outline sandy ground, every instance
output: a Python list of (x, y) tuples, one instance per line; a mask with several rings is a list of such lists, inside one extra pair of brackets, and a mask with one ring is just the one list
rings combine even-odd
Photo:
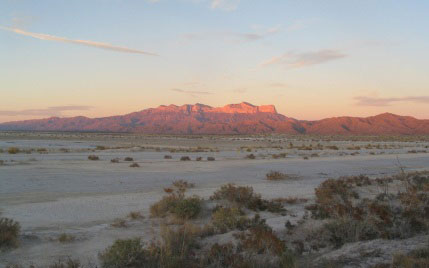
[[(96, 262), (98, 254), (116, 239), (140, 236), (149, 241), (160, 226), (149, 217), (148, 207), (162, 197), (162, 188), (169, 186), (173, 180), (182, 179), (195, 183), (196, 187), (189, 193), (207, 197), (217, 188), (226, 182), (252, 186), (265, 198), (288, 197), (313, 197), (315, 187), (327, 178), (363, 174), (374, 176), (395, 174), (401, 165), (407, 170), (420, 170), (429, 168), (429, 153), (425, 153), (429, 142), (419, 141), (378, 141), (316, 140), (311, 137), (304, 138), (272, 137), (200, 137), (196, 138), (118, 135), (80, 134), (34, 134), (1, 133), (0, 138), (0, 160), (5, 161), (0, 167), (0, 209), (2, 216), (12, 218), (20, 222), (23, 234), (19, 248), (0, 254), (0, 267), (13, 263), (44, 265), (65, 256), (78, 257), (82, 260)], [(142, 220), (128, 221), (129, 228), (114, 228), (109, 225), (117, 218), (125, 218), (130, 211), (141, 211), (146, 217)], [(270, 182), (265, 180), (265, 174), (272, 170), (299, 175), (300, 179), (293, 181)], [(336, 145), (340, 150), (319, 149), (301, 150), (295, 147), (310, 144), (328, 146)], [(275, 228), (283, 227), (287, 217), (270, 217), (267, 222)], [(70, 243), (61, 243), (56, 240), (61, 233), (73, 234), (77, 239)], [(23, 150), (35, 149), (30, 153), (8, 154), (7, 149), (15, 146)], [(132, 157), (141, 167), (135, 168), (128, 167), (133, 162), (123, 162), (124, 157)], [(350, 146), (365, 146), (369, 144), (374, 146), (370, 149), (350, 150)], [(271, 154), (287, 153), (287, 158), (273, 159)], [(192, 161), (180, 162), (180, 156), (190, 156)], [(99, 156), (100, 160), (91, 161), (87, 158), (92, 154)], [(255, 160), (244, 159), (250, 152), (256, 156)], [(204, 152), (183, 152), (198, 147)], [(120, 163), (110, 163), (112, 158), (120, 158)], [(216, 161), (205, 161), (208, 156), (215, 157)], [(97, 150), (95, 146), (106, 146), (106, 150)], [(194, 161), (197, 156), (204, 157), (201, 162)], [(37, 148), (45, 148), (46, 152), (38, 153)], [(164, 159), (164, 155), (171, 155), (173, 159)], [(181, 152), (170, 152), (173, 148)], [(309, 156), (305, 161), (302, 156)], [(356, 151), (360, 154), (350, 155)]]

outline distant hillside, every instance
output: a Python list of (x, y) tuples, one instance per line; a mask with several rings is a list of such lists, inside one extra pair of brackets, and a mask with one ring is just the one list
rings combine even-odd
[(81, 116), (68, 118), (53, 117), (45, 119), (19, 121), (0, 124), (0, 130), (54, 131), (87, 131), (124, 132), (154, 134), (246, 134), (279, 133), (293, 134), (354, 135), (429, 135), (429, 120), (420, 120), (407, 116), (400, 116), (388, 113), (365, 118), (353, 117), (337, 117), (314, 121), (303, 121), (287, 117), (278, 113), (273, 105), (257, 106), (244, 102), (239, 104), (232, 104), (221, 107), (212, 107), (201, 104), (177, 106), (176, 105), (160, 106), (120, 116), (115, 116), (93, 119)]

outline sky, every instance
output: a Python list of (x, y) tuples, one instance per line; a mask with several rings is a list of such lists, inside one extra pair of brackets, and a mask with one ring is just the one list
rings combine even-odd
[(80, 115), (96, 117), (124, 114), (162, 105), (174, 104), (178, 105), (201, 103), (217, 107), (244, 101), (257, 105), (273, 104), (281, 114), (298, 119), (314, 120), (336, 116), (369, 116), (387, 112), (429, 120), (429, 1), (417, 0), (363, 0), (355, 1), (333, 0), (62, 0), (0, 0), (0, 122), (57, 116), (66, 117)]

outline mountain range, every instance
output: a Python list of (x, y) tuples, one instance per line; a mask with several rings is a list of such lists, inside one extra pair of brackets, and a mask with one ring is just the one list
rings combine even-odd
[(429, 120), (421, 120), (408, 116), (401, 116), (388, 113), (363, 118), (359, 117), (336, 117), (313, 121), (301, 120), (290, 118), (278, 113), (273, 105), (256, 106), (245, 102), (238, 104), (230, 104), (223, 107), (212, 107), (204, 104), (186, 105), (179, 106), (173, 105), (166, 106), (162, 105), (156, 108), (151, 108), (124, 115), (99, 118), (90, 118), (81, 116), (65, 118), (53, 117), (49, 118), (1, 123), (0, 130), (7, 131), (17, 130), (28, 131), (72, 131), (137, 133), (154, 134), (252, 134), (273, 133), (298, 134), (347, 135), (429, 135)]

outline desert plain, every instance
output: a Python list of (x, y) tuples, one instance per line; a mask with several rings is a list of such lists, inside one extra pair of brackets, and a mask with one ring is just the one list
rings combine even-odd
[[(245, 136), (239, 135), (201, 135), (176, 136), (96, 133), (0, 132), (0, 216), (13, 219), (21, 224), (21, 233), (18, 247), (0, 253), (0, 267), (14, 264), (44, 267), (61, 258), (79, 259), (84, 264), (99, 265), (98, 255), (116, 240), (139, 237), (146, 242), (156, 239), (164, 220), (150, 215), (150, 206), (161, 199), (173, 181), (183, 180), (196, 185), (187, 191), (187, 195), (197, 195), (206, 200), (221, 186), (230, 183), (240, 186), (250, 186), (265, 199), (286, 198), (298, 198), (306, 201), (283, 205), (288, 213), (272, 213), (261, 210), (260, 215), (279, 237), (288, 241), (285, 222), (296, 225), (310, 214), (304, 207), (314, 201), (316, 187), (329, 178), (364, 175), (370, 178), (380, 178), (392, 176), (401, 172), (420, 172), (429, 171), (429, 141), (428, 137), (310, 136), (264, 135)], [(353, 247), (362, 246), (355, 243), (335, 249), (317, 251), (305, 250), (303, 255), (332, 258), (344, 258), (344, 254), (353, 255)], [(388, 245), (399, 251), (406, 245), (408, 251), (428, 243), (428, 236), (421, 235), (410, 242), (393, 242)], [(207, 244), (224, 243), (232, 239), (233, 231), (204, 238)], [(271, 171), (277, 171), (288, 175), (293, 179), (279, 180), (267, 180), (265, 175)], [(365, 194), (375, 196), (386, 190), (381, 187), (372, 187)], [(202, 215), (193, 220), (195, 224), (204, 224), (208, 220)], [(352, 267), (367, 267), (376, 257), (367, 255), (368, 262)], [(62, 243), (60, 237), (65, 234), (73, 239)], [(129, 218), (130, 212), (136, 212), (142, 217)], [(391, 248), (387, 247), (386, 258), (392, 257)], [(313, 229), (310, 222), (305, 228)], [(186, 155), (190, 161), (182, 161)], [(393, 186), (390, 191), (398, 191)]]

